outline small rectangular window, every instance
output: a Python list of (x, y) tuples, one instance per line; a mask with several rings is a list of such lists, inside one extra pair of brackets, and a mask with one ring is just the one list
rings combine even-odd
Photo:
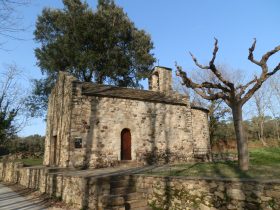
[(76, 137), (74, 143), (75, 148), (82, 148), (82, 138), (80, 137)]

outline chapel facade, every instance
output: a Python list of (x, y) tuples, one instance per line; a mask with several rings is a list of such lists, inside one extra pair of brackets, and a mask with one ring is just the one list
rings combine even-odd
[(156, 66), (149, 80), (149, 90), (143, 90), (82, 82), (64, 72), (60, 72), (56, 83), (49, 97), (44, 159), (44, 165), (74, 168), (96, 168), (113, 166), (125, 161), (132, 161), (143, 164), (187, 162), (193, 159), (193, 149), (198, 148), (209, 148), (208, 110), (200, 107), (192, 107), (188, 97), (175, 92), (172, 88), (172, 69)]

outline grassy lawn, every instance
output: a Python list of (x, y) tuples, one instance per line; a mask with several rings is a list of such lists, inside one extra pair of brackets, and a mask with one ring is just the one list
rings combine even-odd
[(30, 159), (23, 159), (18, 161), (22, 161), (25, 166), (31, 166), (42, 165), (43, 163), (43, 159), (42, 158), (40, 159), (34, 159), (28, 158)]
[(245, 172), (240, 171), (238, 167), (237, 161), (231, 162), (202, 163), (188, 164), (182, 164), (170, 166), (165, 166), (156, 168), (151, 171), (147, 172), (148, 174), (159, 175), (173, 176), (206, 177), (212, 177), (235, 178), (254, 178), (267, 179), (280, 178), (280, 148), (264, 148), (260, 149), (255, 149), (250, 152), (250, 167), (249, 171)]
[[(42, 165), (43, 163), (43, 158), (37, 159), (27, 158), (29, 159), (19, 159), (14, 161), (17, 162), (21, 162), (26, 166), (31, 166)], [(2, 160), (0, 157), (0, 162), (2, 162)]]

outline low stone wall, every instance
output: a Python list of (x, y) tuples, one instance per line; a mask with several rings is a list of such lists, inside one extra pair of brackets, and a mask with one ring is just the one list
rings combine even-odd
[(63, 176), (52, 172), (52, 170), (43, 166), (41, 167), (23, 167), (22, 163), (14, 162), (8, 162), (4, 163), (0, 163), (0, 181), (7, 183), (16, 183), (21, 185), (27, 188), (39, 190), (42, 193), (46, 193), (50, 195), (61, 199), (67, 203), (77, 207), (78, 208), (83, 208), (83, 200), (86, 183), (84, 178), (80, 177)]
[(20, 163), (9, 162), (5, 163), (0, 163), (0, 182), (11, 183), (16, 183), (21, 185), (27, 188), (39, 190), (42, 193), (46, 193), (53, 197), (58, 198), (62, 200), (66, 203), (71, 205), (79, 209), (86, 207), (90, 209), (98, 209), (98, 207), (102, 206), (102, 200), (104, 195), (108, 195), (110, 191), (110, 177), (103, 177), (99, 178), (91, 177), (67, 176), (58, 173), (52, 169), (44, 167), (25, 167)]
[[(228, 179), (172, 177), (137, 175), (132, 175), (136, 185), (136, 189), (138, 193), (142, 193), (143, 196), (154, 209), (167, 209), (171, 210), (186, 209), (209, 210), (257, 209), (277, 210), (280, 209), (280, 180), (271, 180), (267, 181)], [(86, 207), (89, 209), (102, 209), (104, 197), (110, 193), (110, 183), (112, 176), (98, 178), (92, 177), (66, 176), (53, 171), (53, 169), (42, 167), (24, 167), (19, 163), (0, 163), (0, 181), (8, 183), (17, 183), (28, 188), (35, 189), (39, 191), (61, 199), (66, 203), (72, 205), (78, 209)]]
[(182, 209), (221, 210), (246, 209), (257, 209), (255, 210), (264, 209), (280, 209), (280, 180), (261, 181), (251, 180), (225, 179), (217, 179), (203, 178), (199, 179), (195, 178), (177, 177), (171, 177), (149, 176), (140, 175), (137, 179), (137, 187), (138, 191), (143, 193), (149, 204), (157, 209), (169, 209), (175, 210)]
[(22, 167), (23, 164), (19, 162), (0, 162), (0, 181), (1, 181), (9, 183), (14, 183), (18, 182), (19, 175), (19, 171), (18, 169)]

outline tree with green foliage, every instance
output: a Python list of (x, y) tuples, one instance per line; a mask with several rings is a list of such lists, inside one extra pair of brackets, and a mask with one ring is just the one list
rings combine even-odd
[[(31, 154), (38, 153), (43, 154), (44, 152), (44, 143), (45, 137), (37, 134), (33, 135), (32, 135), (25, 137), (23, 137), (15, 136), (13, 140), (9, 141), (9, 142), (6, 146), (7, 151), (12, 154), (15, 153), (21, 152), (22, 153), (27, 153)], [(0, 150), (0, 154), (1, 156), (1, 152)]]
[(63, 0), (64, 5), (64, 9), (55, 9), (45, 8), (37, 20), (35, 33), (35, 39), (41, 46), (34, 50), (38, 61), (37, 63), (46, 78), (34, 82), (34, 94), (29, 100), (32, 110), (46, 108), (47, 97), (56, 79), (58, 71), (65, 71), (70, 73), (82, 81), (91, 82), (95, 82), (99, 84), (111, 84), (124, 87), (141, 87), (139, 81), (148, 77), (155, 59), (151, 51), (153, 48), (153, 44), (149, 35), (143, 30), (138, 30), (121, 7), (116, 5), (113, 0), (99, 0), (96, 11), (92, 10), (87, 3), (79, 0)]

